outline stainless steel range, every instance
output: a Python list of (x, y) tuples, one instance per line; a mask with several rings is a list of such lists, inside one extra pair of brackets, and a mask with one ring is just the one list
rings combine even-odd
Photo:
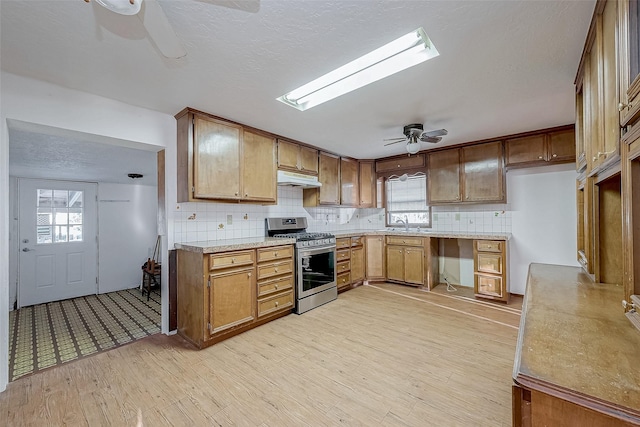
[(269, 237), (279, 237), (296, 238), (295, 250), (296, 268), (296, 303), (295, 310), (298, 315), (337, 298), (336, 263), (336, 249), (335, 236), (328, 233), (314, 233), (306, 232), (307, 220), (304, 216), (297, 218), (266, 218), (266, 232)]

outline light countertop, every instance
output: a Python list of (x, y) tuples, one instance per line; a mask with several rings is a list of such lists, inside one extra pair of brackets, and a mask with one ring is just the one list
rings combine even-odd
[(480, 232), (458, 232), (436, 231), (416, 231), (411, 229), (407, 232), (396, 229), (394, 230), (388, 229), (390, 230), (348, 230), (333, 232), (337, 238), (368, 235), (385, 235), (400, 236), (423, 237), (443, 238), (462, 239), (495, 240), (509, 240), (511, 237), (511, 233), (496, 233), (492, 232), (488, 233)]
[(174, 248), (178, 249), (206, 254), (232, 251), (236, 250), (251, 249), (292, 244), (296, 243), (294, 238), (254, 237), (252, 238), (244, 238), (204, 241), (200, 241), (184, 243), (176, 243)]

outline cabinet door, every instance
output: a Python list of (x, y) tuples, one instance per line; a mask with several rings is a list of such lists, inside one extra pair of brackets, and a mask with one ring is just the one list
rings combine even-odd
[(602, 101), (599, 96), (599, 62), (598, 41), (601, 35), (596, 34), (595, 41), (588, 58), (589, 64), (589, 77), (584, 79), (588, 89), (588, 130), (586, 142), (587, 166), (587, 173), (596, 168), (601, 160), (597, 153), (602, 151), (602, 147), (600, 144), (602, 140), (601, 129), (602, 129), (600, 109)]
[(319, 191), (319, 204), (330, 205), (338, 205), (340, 201), (340, 173), (339, 169), (340, 165), (340, 161), (339, 157), (326, 153), (321, 152), (319, 155), (319, 181), (323, 184)]
[(465, 202), (478, 202), (482, 201), (505, 202), (503, 157), (502, 148), (502, 142), (496, 142), (461, 148), (462, 157), (462, 161), (464, 165), (463, 184), (463, 193)]
[(307, 174), (318, 175), (318, 150), (308, 147), (300, 146), (299, 157), (299, 161), (300, 171)]
[(620, 132), (618, 103), (619, 105), (619, 98), (617, 80), (616, 39), (617, 1), (610, 0), (606, 2), (602, 15), (602, 89), (603, 138), (601, 146), (602, 151), (596, 153), (600, 158), (600, 162), (604, 163), (607, 159), (619, 157), (619, 148)]
[(209, 293), (209, 321), (210, 325), (209, 330), (210, 335), (225, 329), (251, 321), (255, 318), (256, 287), (252, 268), (227, 272), (212, 274), (209, 277), (210, 282)]
[(240, 178), (240, 158), (242, 138), (242, 128), (237, 125), (195, 115), (194, 121), (193, 174), (194, 198), (209, 199), (239, 199), (241, 185)]
[(430, 204), (456, 202), (460, 202), (460, 160), (459, 149), (452, 149), (431, 153), (428, 157), (428, 196)]
[(384, 237), (380, 236), (366, 236), (365, 243), (366, 241), (366, 279), (382, 279), (385, 277), (384, 260)]
[(374, 171), (374, 161), (361, 161), (359, 164), (359, 182), (360, 186), (359, 193), (360, 198), (359, 205), (360, 208), (370, 208), (376, 206), (376, 177)]
[(341, 189), (340, 193), (341, 199), (340, 205), (344, 206), (357, 206), (359, 202), (359, 197), (358, 162), (352, 159), (342, 158), (340, 160), (340, 177)]
[(299, 162), (299, 158), (300, 146), (297, 144), (282, 140), (278, 140), (277, 146), (278, 154), (278, 169), (298, 171), (300, 167)]
[(575, 135), (575, 151), (576, 171), (581, 172), (586, 168), (585, 134), (585, 120), (587, 108), (583, 90), (584, 90), (582, 85), (576, 93), (576, 112)]
[(397, 281), (404, 281), (404, 265), (403, 267), (404, 252), (403, 247), (399, 246), (387, 246), (386, 256), (387, 266), (387, 279)]
[(242, 186), (243, 190), (242, 199), (247, 200), (276, 203), (277, 194), (276, 159), (275, 155), (276, 151), (275, 140), (270, 137), (247, 131), (244, 131), (243, 152), (243, 165)]
[(351, 279), (353, 283), (364, 280), (365, 274), (365, 266), (364, 251), (364, 247), (360, 246), (361, 247), (355, 247), (351, 249)]
[(424, 249), (420, 247), (404, 247), (404, 282), (413, 284), (424, 285)]
[(548, 153), (549, 157), (549, 161), (555, 161), (560, 162), (569, 161), (575, 161), (575, 157), (576, 149), (575, 145), (576, 139), (574, 130), (566, 130), (564, 131), (553, 132), (548, 134), (548, 138), (549, 148)]
[(620, 101), (622, 107), (620, 113), (620, 121), (622, 125), (627, 125), (633, 119), (634, 123), (637, 119), (637, 108), (631, 108), (638, 105), (638, 101), (637, 97), (640, 92), (640, 5), (637, 1), (631, 0), (621, 0), (617, 2), (620, 10), (620, 20), (619, 24), (620, 30), (619, 74), (620, 80)]
[(546, 152), (545, 135), (542, 134), (512, 139), (505, 141), (506, 159), (507, 166), (531, 163), (539, 162), (543, 162), (547, 160)]

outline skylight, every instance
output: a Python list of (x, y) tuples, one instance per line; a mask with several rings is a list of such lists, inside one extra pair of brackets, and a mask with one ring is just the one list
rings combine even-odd
[(440, 55), (422, 27), (417, 29), (383, 46), (280, 97), (277, 100), (303, 111), (384, 78)]

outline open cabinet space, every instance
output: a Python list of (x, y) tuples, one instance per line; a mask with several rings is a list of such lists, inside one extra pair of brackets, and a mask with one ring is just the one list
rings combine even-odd
[(623, 284), (622, 239), (621, 183), (620, 174), (616, 175), (599, 183), (595, 187), (596, 191), (598, 219), (596, 232), (598, 237), (595, 241), (598, 245), (596, 272), (596, 282)]

